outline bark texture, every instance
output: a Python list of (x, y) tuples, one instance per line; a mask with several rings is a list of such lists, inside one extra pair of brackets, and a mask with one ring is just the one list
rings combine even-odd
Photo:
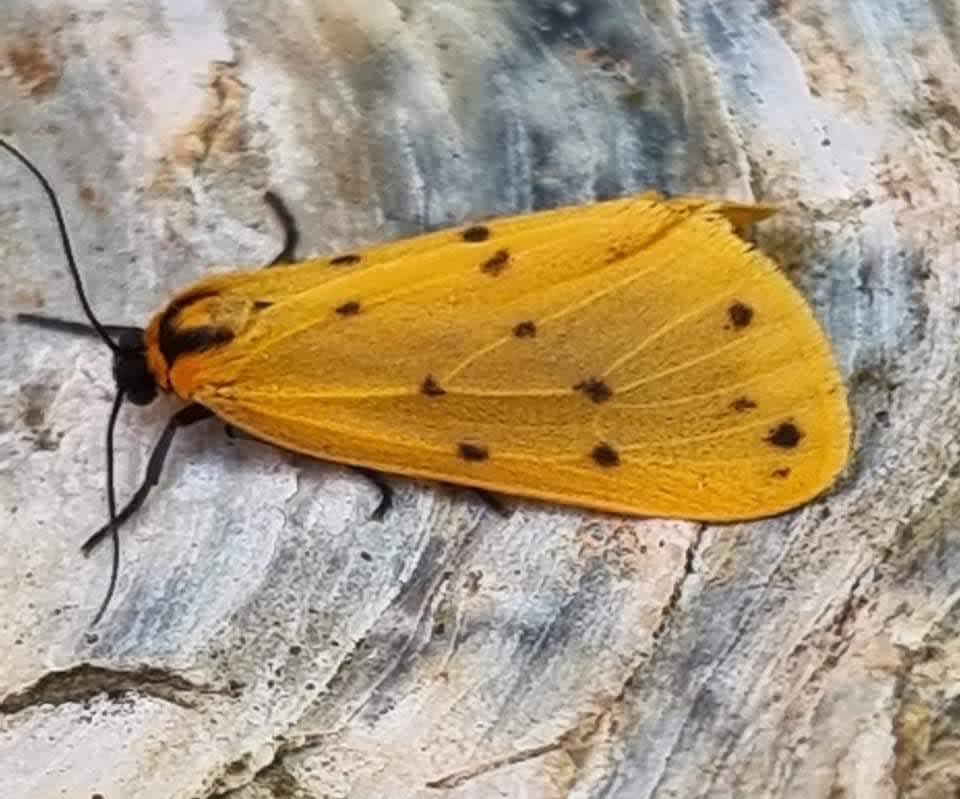
[[(486, 216), (655, 188), (775, 202), (784, 210), (757, 234), (815, 305), (847, 375), (856, 422), (855, 459), (833, 495), (777, 520), (725, 527), (622, 519), (524, 503), (502, 518), (464, 492), (397, 479), (395, 510), (381, 522), (370, 520), (377, 492), (356, 474), (198, 427), (180, 437), (161, 485), (126, 533), (118, 597), (101, 626), (88, 628), (107, 579), (108, 552), (81, 559), (78, 544), (103, 521), (103, 434), (113, 383), (103, 347), (13, 323), (17, 310), (80, 317), (49, 209), (34, 180), (6, 154), (0, 160), (0, 792), (11, 799), (67, 797), (343, 797), (576, 797), (949, 797), (960, 791), (960, 58), (960, 12), (954, 0), (688, 0), (403, 0), (143, 0), (3, 0), (0, 9), (0, 132), (26, 150), (59, 189), (93, 305), (107, 321), (141, 324), (174, 290), (217, 265), (260, 264), (274, 255), (280, 234), (260, 199), (265, 187), (279, 188), (298, 214), (304, 254), (337, 250)], [(172, 403), (123, 413), (117, 472), (123, 497), (133, 488)]]

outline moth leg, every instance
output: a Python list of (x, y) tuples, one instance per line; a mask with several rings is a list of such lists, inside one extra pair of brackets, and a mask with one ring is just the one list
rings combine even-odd
[(510, 516), (510, 512), (508, 508), (500, 498), (496, 495), (483, 489), (476, 488), (470, 490), (492, 511), (502, 517), (506, 517)]
[(282, 249), (267, 267), (288, 264), (294, 261), (295, 251), (299, 241), (299, 231), (293, 216), (282, 199), (275, 193), (269, 191), (264, 194), (263, 199), (276, 216), (283, 230), (284, 240)]
[(393, 502), (393, 490), (380, 473), (374, 470), (363, 467), (353, 466), (352, 469), (363, 476), (379, 490), (380, 494), (380, 500), (377, 506), (371, 514), (371, 519), (378, 521), (382, 520), (386, 513), (392, 508)]
[[(198, 404), (191, 404), (176, 412), (169, 420), (151, 454), (144, 479), (132, 498), (118, 513), (116, 521), (117, 527), (129, 519), (142, 505), (150, 491), (158, 482), (169, 449), (177, 430), (213, 416), (213, 412)], [(82, 546), (83, 554), (88, 555), (104, 538), (112, 525), (107, 524), (92, 535)]]

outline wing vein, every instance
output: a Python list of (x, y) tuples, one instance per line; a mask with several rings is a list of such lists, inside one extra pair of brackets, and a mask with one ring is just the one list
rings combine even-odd
[(719, 388), (708, 391), (681, 396), (674, 399), (668, 399), (645, 402), (623, 402), (618, 399), (615, 408), (643, 409), (655, 409), (668, 407), (676, 405), (681, 405), (694, 400), (701, 400), (734, 392), (765, 378), (769, 377), (796, 365), (793, 361), (784, 361), (773, 368), (758, 372), (743, 380), (737, 382), (725, 384)]
[[(729, 300), (729, 292), (718, 297), (714, 296), (708, 301), (683, 314), (673, 317), (650, 335), (618, 358), (603, 371), (603, 376), (608, 377), (622, 365), (642, 352), (655, 342), (682, 324)], [(731, 289), (734, 294), (760, 276), (753, 274), (740, 281)]]
[[(587, 307), (596, 301), (623, 287), (627, 286), (644, 276), (655, 272), (671, 264), (676, 259), (670, 259), (648, 269), (626, 275), (623, 279), (580, 300), (571, 303), (540, 319), (540, 326)], [(638, 257), (663, 240), (675, 229), (689, 219), (689, 215), (681, 215), (676, 219), (670, 220), (632, 253), (615, 258), (610, 264)], [(505, 334), (466, 357), (444, 375), (443, 382), (448, 385), (455, 377), (480, 358), (499, 348), (513, 338)], [(570, 280), (557, 282), (550, 286), (550, 290), (555, 290), (560, 286), (593, 277), (594, 269)]]
[[(618, 393), (623, 394), (631, 392), (642, 385), (657, 381), (667, 376), (686, 369), (709, 360), (728, 351), (750, 343), (762, 336), (767, 337), (772, 333), (769, 329), (758, 329), (746, 335), (740, 335), (735, 339), (711, 350), (650, 375), (645, 376), (618, 388)], [(774, 326), (778, 331), (781, 326), (778, 324)]]
[[(270, 419), (297, 423), (323, 430), (342, 436), (344, 440), (362, 440), (379, 444), (389, 444), (409, 447), (417, 451), (453, 455), (453, 450), (430, 445), (418, 439), (403, 439), (398, 436), (389, 437), (366, 434), (359, 435), (355, 424), (339, 424), (317, 420), (300, 414), (279, 412), (275, 404), (267, 414), (260, 405), (253, 404), (251, 410), (257, 415)], [(724, 438), (737, 433), (767, 426), (784, 418), (782, 414), (767, 417), (744, 424), (701, 435), (666, 439), (663, 445), (670, 446), (684, 445), (695, 442)], [(584, 453), (556, 456), (545, 454), (533, 455), (495, 449), (496, 460), (535, 463), (568, 463), (585, 459)], [(671, 455), (659, 455), (654, 457), (640, 458), (641, 462), (650, 463), (665, 460), (671, 461), (681, 460)], [(635, 453), (644, 451), (643, 445), (626, 445), (620, 452)], [(812, 403), (812, 398), (793, 406), (798, 409), (806, 407)], [(231, 404), (243, 409), (247, 404), (238, 400)], [(229, 419), (231, 414), (229, 409), (222, 409), (223, 416)]]

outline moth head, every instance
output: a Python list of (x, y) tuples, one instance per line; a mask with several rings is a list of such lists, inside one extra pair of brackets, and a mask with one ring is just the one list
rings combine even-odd
[(113, 375), (118, 391), (134, 405), (148, 405), (156, 398), (158, 391), (156, 380), (148, 367), (144, 331), (140, 328), (128, 328), (121, 331), (117, 337), (113, 363)]

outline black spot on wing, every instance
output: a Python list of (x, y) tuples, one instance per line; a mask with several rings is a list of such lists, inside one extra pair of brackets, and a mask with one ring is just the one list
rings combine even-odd
[(176, 327), (176, 319), (182, 311), (191, 305), (206, 299), (217, 296), (218, 292), (211, 290), (205, 290), (187, 294), (170, 303), (161, 316), (158, 326), (158, 346), (169, 369), (177, 358), (185, 354), (207, 351), (230, 341), (236, 336), (229, 328), (221, 327), (203, 326), (185, 330), (181, 330)]
[(171, 302), (164, 311), (159, 322), (159, 335), (162, 337), (165, 333), (175, 333), (173, 322), (182, 310), (191, 305), (199, 301), (213, 297), (217, 295), (216, 291), (208, 290), (210, 291), (199, 291), (185, 295)]
[(481, 266), (481, 271), (488, 275), (495, 276), (499, 275), (508, 267), (510, 259), (509, 251), (505, 249), (500, 249), (484, 262)]
[(446, 395), (446, 392), (435, 380), (430, 374), (422, 381), (420, 392), (426, 396), (434, 397)]
[(532, 338), (536, 336), (537, 332), (537, 327), (533, 321), (523, 321), (514, 326), (513, 331), (513, 335), (518, 338)]
[(630, 254), (628, 249), (624, 246), (615, 244), (608, 247), (606, 252), (605, 261), (606, 264), (611, 264), (624, 259)]
[(474, 462), (479, 462), (486, 461), (489, 457), (489, 452), (487, 448), (483, 446), (465, 442), (458, 443), (458, 455), (464, 460)]
[(768, 436), (765, 440), (775, 446), (786, 449), (791, 449), (797, 446), (804, 435), (802, 431), (792, 422), (783, 422), (769, 432)]
[(785, 479), (789, 476), (791, 472), (790, 468), (785, 467), (776, 469), (772, 472), (772, 476), (778, 479)]
[(254, 300), (253, 303), (253, 309), (256, 311), (261, 311), (270, 308), (275, 304), (273, 302), (262, 300)]
[(742, 329), (750, 325), (754, 315), (754, 310), (748, 305), (740, 301), (736, 301), (728, 307), (729, 328), (738, 329)]
[(354, 265), (360, 262), (363, 258), (358, 254), (352, 253), (342, 254), (331, 259), (329, 263), (333, 266), (345, 266)]
[(464, 241), (472, 243), (476, 243), (486, 241), (490, 236), (491, 232), (489, 228), (483, 225), (474, 225), (463, 230), (461, 236)]
[(221, 327), (203, 326), (177, 332), (161, 344), (161, 350), (169, 368), (175, 360), (182, 355), (205, 352), (216, 348), (230, 342), (236, 337), (232, 329)]
[(595, 403), (601, 403), (610, 399), (613, 395), (612, 389), (602, 380), (597, 378), (591, 377), (576, 384), (573, 389), (582, 393)]
[(619, 453), (611, 446), (605, 442), (601, 442), (596, 445), (591, 452), (590, 456), (597, 465), (606, 468), (617, 467), (620, 463)]
[(731, 408), (738, 412), (744, 412), (758, 408), (756, 402), (745, 396), (743, 396), (738, 398), (731, 403)]
[(343, 317), (347, 317), (354, 316), (360, 313), (361, 307), (359, 302), (355, 301), (350, 301), (337, 307), (334, 312)]

